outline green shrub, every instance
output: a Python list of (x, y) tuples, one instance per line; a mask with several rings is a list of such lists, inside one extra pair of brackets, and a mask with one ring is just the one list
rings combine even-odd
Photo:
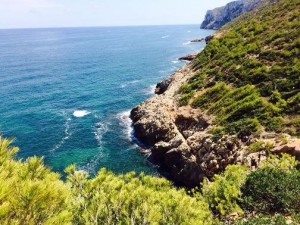
[(300, 111), (300, 91), (299, 93), (289, 99), (288, 98), (287, 104), (287, 108), (288, 112), (290, 112), (299, 113)]
[(271, 131), (280, 131), (284, 123), (284, 119), (281, 117), (274, 117), (272, 118), (271, 118), (267, 124), (267, 129)]
[(226, 85), (225, 83), (221, 82), (219, 83), (218, 83), (214, 86), (213, 87), (208, 89), (206, 92), (199, 96), (195, 98), (192, 104), (193, 107), (198, 107), (202, 109), (208, 109), (211, 105), (219, 100), (227, 93), (228, 93), (229, 89)]
[(222, 138), (226, 133), (226, 132), (224, 127), (215, 127), (209, 132), (212, 134), (212, 138), (215, 142), (216, 141)]
[(262, 126), (257, 118), (252, 119), (248, 118), (244, 119), (242, 119), (232, 123), (226, 125), (225, 127), (227, 132), (231, 134), (249, 134), (246, 136), (249, 136), (251, 134), (258, 135), (261, 131)]
[(52, 224), (71, 224), (72, 215), (68, 209), (69, 205), (68, 200), (70, 196), (70, 189), (64, 182), (59, 179), (60, 175), (51, 171), (43, 165), (43, 160), (35, 157), (30, 158), (23, 162), (14, 160), (13, 157), (18, 150), (17, 148), (8, 146), (12, 143), (12, 140), (7, 140), (0, 137), (0, 224), (6, 225), (17, 224)]
[(92, 179), (87, 179), (87, 174), (84, 172), (76, 171), (74, 166), (67, 168), (68, 179), (73, 188), (72, 191), (72, 199), (71, 204), (74, 217), (73, 223), (78, 224), (166, 224), (207, 225), (212, 224), (212, 215), (208, 208), (208, 204), (201, 198), (193, 198), (186, 194), (185, 190), (174, 188), (170, 182), (164, 179), (142, 175), (136, 176), (134, 172), (123, 175), (115, 175), (105, 169), (100, 170), (97, 176)]
[(300, 116), (297, 116), (295, 117), (285, 121), (285, 126), (286, 126), (290, 129), (288, 130), (291, 135), (294, 135), (300, 137)]
[(261, 168), (268, 168), (279, 169), (287, 172), (292, 171), (298, 166), (299, 162), (293, 157), (287, 154), (281, 154), (280, 156), (276, 155), (271, 155), (262, 163)]
[(300, 187), (300, 172), (295, 169), (288, 171), (276, 168), (266, 167), (253, 172), (248, 176), (245, 184), (242, 188), (243, 196), (243, 201), (244, 207), (250, 210), (254, 210), (267, 213), (272, 213), (276, 212), (283, 213), (294, 211), (295, 212), (300, 213), (300, 195), (299, 191)]
[(243, 214), (243, 211), (238, 204), (241, 199), (241, 194), (240, 188), (244, 183), (246, 179), (247, 173), (247, 168), (243, 166), (237, 165), (231, 165), (226, 168), (224, 173), (220, 175), (216, 175), (213, 177), (213, 181), (209, 181), (205, 179), (202, 184), (202, 192), (203, 196), (209, 204), (210, 208), (215, 212), (223, 216), (228, 215), (234, 212), (241, 214)]
[(190, 99), (193, 97), (194, 93), (194, 91), (193, 91), (190, 93), (182, 95), (180, 99), (179, 100), (179, 106), (184, 106), (188, 104)]
[(274, 104), (275, 104), (282, 99), (282, 97), (280, 93), (279, 94), (278, 90), (274, 90), (276, 91), (273, 91), (272, 95), (270, 96), (270, 100), (269, 101)]
[(273, 148), (273, 145), (271, 143), (262, 141), (256, 141), (258, 142), (253, 143), (248, 147), (248, 151), (253, 152), (265, 151), (268, 152)]

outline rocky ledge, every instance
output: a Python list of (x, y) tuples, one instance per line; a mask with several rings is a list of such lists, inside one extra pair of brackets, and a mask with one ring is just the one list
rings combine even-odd
[[(210, 178), (215, 174), (223, 171), (228, 164), (238, 164), (245, 163), (252, 167), (256, 167), (267, 156), (265, 151), (251, 153), (246, 150), (248, 145), (257, 141), (252, 137), (242, 136), (238, 137), (232, 136), (224, 136), (219, 139), (214, 138), (208, 131), (212, 126), (212, 121), (214, 119), (198, 109), (194, 109), (188, 106), (180, 107), (177, 104), (177, 91), (184, 82), (194, 74), (190, 64), (187, 65), (175, 72), (168, 78), (157, 84), (156, 91), (157, 95), (147, 100), (132, 110), (130, 116), (133, 122), (136, 137), (150, 150), (152, 158), (160, 165), (167, 169), (172, 179), (178, 183), (190, 187), (198, 186), (204, 177)], [(300, 143), (298, 138), (293, 141), (291, 137), (286, 137), (289, 139), (288, 144), (277, 143), (276, 134), (263, 133), (263, 139), (274, 144), (274, 153), (286, 152), (300, 157)]]
[(178, 59), (178, 60), (185, 61), (192, 61), (196, 58), (199, 53), (200, 52), (194, 52), (196, 53), (192, 53), (179, 58)]

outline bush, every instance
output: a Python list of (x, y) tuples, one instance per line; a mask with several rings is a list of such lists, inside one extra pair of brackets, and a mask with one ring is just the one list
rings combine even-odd
[(23, 162), (13, 160), (13, 156), (18, 150), (16, 147), (8, 147), (13, 141), (0, 138), (0, 224), (6, 225), (17, 224), (58, 224), (71, 224), (72, 216), (68, 209), (68, 200), (70, 196), (70, 190), (66, 184), (59, 179), (60, 175), (52, 172), (43, 165), (43, 160), (35, 157), (30, 158)]
[(212, 134), (212, 138), (214, 141), (218, 141), (220, 139), (226, 134), (225, 132), (225, 128), (223, 127), (215, 127), (209, 132)]
[(268, 213), (272, 213), (276, 212), (281, 213), (285, 213), (293, 211), (299, 213), (300, 213), (300, 172), (295, 169), (290, 171), (286, 171), (282, 169), (269, 167), (266, 167), (253, 172), (248, 176), (245, 184), (242, 188), (243, 196), (243, 203), (245, 207), (250, 210), (255, 210), (261, 212)]
[(241, 199), (241, 194), (240, 188), (244, 183), (246, 179), (247, 173), (247, 168), (243, 166), (237, 165), (231, 165), (226, 168), (224, 173), (220, 175), (215, 175), (212, 182), (208, 181), (207, 179), (203, 181), (202, 186), (202, 192), (203, 196), (209, 204), (210, 208), (215, 212), (222, 216), (228, 215), (234, 212), (241, 214), (243, 214), (243, 211), (238, 204)]
[(182, 95), (180, 99), (179, 100), (179, 106), (184, 106), (188, 104), (190, 99), (193, 97), (194, 93), (194, 91), (190, 92), (192, 93)]
[(298, 112), (299, 114), (300, 110), (300, 91), (299, 93), (289, 99), (288, 98), (287, 104), (287, 108), (288, 112), (292, 112), (296, 113)]
[(267, 143), (263, 141), (258, 141), (254, 143), (253, 143), (248, 147), (248, 151), (253, 152), (265, 151), (268, 152), (272, 149), (273, 145), (272, 144), (267, 142)]
[(227, 93), (228, 93), (229, 89), (224, 82), (220, 82), (213, 86), (213, 87), (208, 89), (205, 93), (195, 98), (195, 99), (192, 104), (193, 107), (198, 107), (202, 109), (208, 109), (211, 105), (219, 100)]
[(170, 182), (164, 179), (142, 175), (136, 176), (134, 172), (123, 175), (115, 175), (105, 169), (100, 170), (97, 176), (92, 179), (87, 179), (87, 174), (84, 172), (76, 171), (74, 166), (70, 166), (67, 170), (68, 175), (68, 179), (73, 188), (72, 191), (72, 210), (74, 217), (73, 223), (78, 224), (146, 224), (182, 224), (191, 225), (212, 224), (212, 215), (208, 208), (208, 204), (201, 198), (196, 199), (191, 197), (182, 189), (178, 190), (172, 186)]

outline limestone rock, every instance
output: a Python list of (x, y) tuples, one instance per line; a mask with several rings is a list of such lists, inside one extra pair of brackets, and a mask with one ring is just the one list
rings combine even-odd
[(238, 1), (234, 1), (229, 3), (225, 6), (216, 8), (212, 10), (208, 10), (206, 14), (205, 18), (201, 25), (201, 29), (217, 29), (221, 27), (227, 23), (238, 17), (244, 13), (250, 11), (260, 4), (263, 0), (240, 0)]

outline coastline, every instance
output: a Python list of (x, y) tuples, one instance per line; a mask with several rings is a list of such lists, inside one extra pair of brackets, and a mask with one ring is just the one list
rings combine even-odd
[(177, 101), (179, 98), (178, 90), (187, 80), (193, 76), (195, 72), (192, 68), (192, 62), (189, 62), (156, 85), (155, 96), (153, 96), (131, 110), (130, 115), (135, 137), (141, 144), (140, 146), (155, 163), (168, 173), (170, 179), (176, 183), (188, 187), (197, 187), (204, 178), (211, 178), (216, 174), (224, 171), (228, 164), (245, 164), (254, 169), (263, 161), (268, 157), (268, 153), (264, 151), (256, 152), (249, 152), (247, 147), (251, 144), (259, 140), (263, 140), (274, 144), (274, 148), (270, 151), (275, 154), (288, 153), (295, 156), (299, 161), (300, 157), (300, 140), (287, 135), (288, 143), (284, 144), (277, 143), (278, 134), (265, 132), (258, 138), (249, 137), (245, 140), (231, 135), (225, 135), (216, 141), (212, 134), (208, 131), (215, 126), (213, 122), (214, 117), (199, 109), (195, 109), (188, 106), (179, 107)]

